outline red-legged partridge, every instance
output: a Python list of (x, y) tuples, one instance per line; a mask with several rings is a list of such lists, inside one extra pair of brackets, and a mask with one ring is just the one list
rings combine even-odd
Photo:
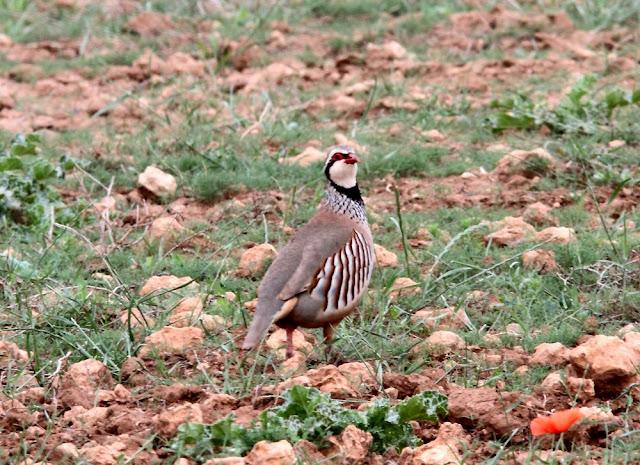
[(332, 336), (332, 327), (355, 309), (369, 285), (375, 262), (372, 236), (368, 224), (364, 205), (356, 179), (358, 158), (352, 147), (341, 145), (330, 150), (323, 170), (328, 180), (325, 195), (314, 216), (279, 253), (275, 261), (271, 264), (258, 289), (258, 302), (255, 314), (242, 348), (250, 349), (258, 345), (271, 324), (275, 323), (287, 331), (287, 358), (293, 354), (292, 335), (296, 327), (314, 328), (322, 327), (326, 343), (330, 344)]

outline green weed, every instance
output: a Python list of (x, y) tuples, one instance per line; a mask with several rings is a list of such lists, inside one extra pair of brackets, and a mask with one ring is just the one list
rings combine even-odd
[(640, 2), (637, 0), (616, 0), (612, 1), (604, 0), (584, 0), (577, 2), (569, 2), (565, 8), (579, 26), (585, 29), (606, 29), (618, 25), (636, 26), (640, 21)]
[(292, 443), (305, 439), (326, 448), (328, 436), (339, 434), (350, 423), (373, 435), (372, 449), (378, 451), (385, 451), (391, 447), (398, 448), (418, 444), (409, 421), (436, 421), (447, 413), (447, 398), (436, 391), (425, 391), (392, 406), (387, 399), (378, 400), (364, 412), (348, 409), (316, 389), (297, 385), (282, 393), (284, 404), (263, 411), (251, 427), (247, 428), (236, 424), (232, 415), (210, 425), (188, 423), (180, 426), (177, 435), (170, 445), (177, 455), (188, 456), (202, 462), (212, 455), (244, 455), (260, 440), (275, 441), (285, 439)]
[(490, 106), (497, 111), (489, 117), (488, 124), (494, 131), (499, 132), (509, 129), (534, 130), (546, 126), (554, 133), (563, 134), (584, 134), (591, 135), (608, 130), (612, 123), (612, 119), (615, 110), (630, 105), (640, 105), (640, 89), (630, 92), (626, 92), (620, 89), (613, 89), (600, 96), (594, 92), (594, 88), (597, 83), (597, 78), (593, 75), (587, 75), (578, 80), (572, 89), (567, 93), (558, 106), (551, 109), (545, 105), (534, 103), (527, 95), (518, 95), (502, 100), (494, 100)]
[(0, 154), (0, 222), (6, 227), (9, 222), (28, 225), (52, 221), (56, 217), (57, 221), (64, 221), (63, 205), (57, 192), (52, 185), (56, 179), (62, 179), (66, 171), (72, 169), (75, 163), (63, 156), (56, 164), (41, 155), (39, 147), (41, 140), (37, 135), (30, 134), (25, 137), (19, 135), (8, 149)]

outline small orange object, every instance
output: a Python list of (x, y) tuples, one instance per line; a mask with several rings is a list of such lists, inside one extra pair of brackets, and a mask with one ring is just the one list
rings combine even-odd
[(533, 436), (538, 436), (546, 434), (556, 434), (565, 432), (575, 423), (582, 419), (583, 415), (578, 408), (559, 411), (545, 417), (538, 417), (531, 421), (530, 426), (531, 432)]

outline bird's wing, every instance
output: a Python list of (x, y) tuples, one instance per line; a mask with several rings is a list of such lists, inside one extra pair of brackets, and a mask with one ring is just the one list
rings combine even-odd
[(330, 313), (335, 312), (339, 313), (355, 305), (366, 288), (371, 277), (375, 262), (375, 258), (368, 232), (358, 228), (354, 228), (346, 242), (337, 250), (332, 249), (330, 254), (316, 251), (311, 247), (306, 248), (303, 252), (300, 264), (277, 297), (285, 302), (303, 292), (307, 292), (314, 299), (321, 303), (319, 311)]
[(333, 263), (334, 259), (339, 256), (341, 252), (352, 239), (355, 231), (351, 230), (349, 235), (346, 240), (342, 241), (338, 244), (332, 244), (331, 247), (327, 246), (319, 246), (315, 244), (307, 244), (302, 251), (302, 259), (293, 273), (282, 289), (278, 294), (278, 299), (283, 300), (287, 300), (303, 292), (313, 290), (317, 285), (326, 263)]

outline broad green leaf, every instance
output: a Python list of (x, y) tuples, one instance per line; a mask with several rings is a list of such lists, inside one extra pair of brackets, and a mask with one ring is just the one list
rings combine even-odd
[(35, 179), (39, 181), (50, 178), (55, 177), (56, 171), (54, 167), (48, 162), (44, 160), (40, 160), (34, 164), (32, 168), (34, 180)]
[(574, 107), (580, 106), (580, 102), (583, 97), (593, 88), (597, 81), (596, 75), (586, 75), (581, 77), (577, 82), (567, 94), (567, 99), (572, 103)]
[(446, 396), (436, 391), (425, 391), (399, 403), (395, 408), (399, 412), (400, 422), (407, 422), (413, 420), (425, 421), (423, 420), (437, 421), (439, 417), (446, 416), (448, 405)]
[(625, 92), (620, 89), (615, 89), (608, 93), (607, 93), (604, 100), (607, 108), (607, 116), (610, 117), (614, 109), (628, 105), (631, 101), (631, 98), (627, 96)]
[(4, 171), (8, 171), (19, 170), (23, 169), (23, 163), (21, 159), (15, 156), (6, 157), (0, 158), (0, 172)]

